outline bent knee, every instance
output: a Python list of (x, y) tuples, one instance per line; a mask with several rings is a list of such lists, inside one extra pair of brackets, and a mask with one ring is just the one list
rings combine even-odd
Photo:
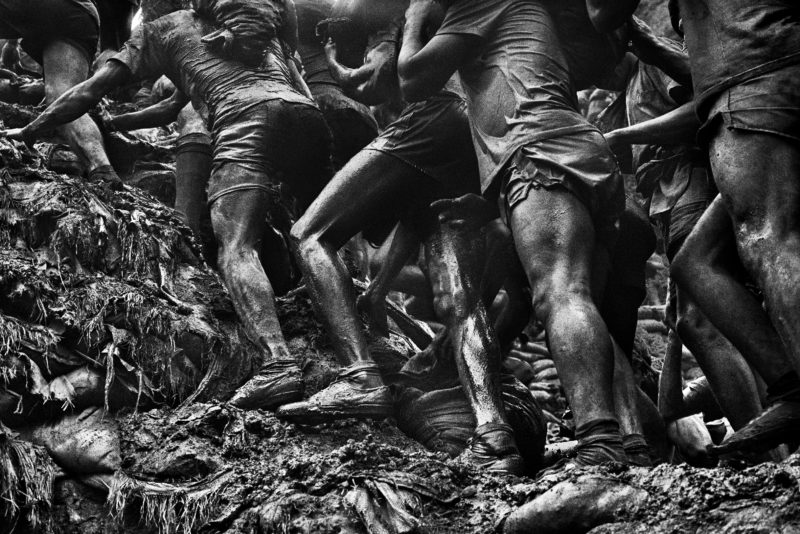
[(538, 320), (544, 322), (554, 313), (568, 308), (579, 309), (584, 309), (589, 306), (594, 306), (590, 287), (588, 283), (573, 281), (569, 283), (538, 283), (532, 290), (532, 301), (533, 313)]

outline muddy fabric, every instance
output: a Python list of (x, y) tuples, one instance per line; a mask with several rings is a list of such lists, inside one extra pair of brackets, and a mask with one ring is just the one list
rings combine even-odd
[(340, 168), (378, 135), (378, 125), (368, 107), (346, 96), (337, 85), (332, 85), (325, 83), (309, 83), (309, 88), (315, 101), (319, 107), (331, 132), (333, 142), (332, 153), (334, 168)]
[(457, 94), (447, 91), (442, 91), (427, 100), (409, 105), (395, 122), (388, 126), (380, 136), (367, 146), (365, 150), (375, 150), (391, 155), (432, 179), (431, 187), (441, 196), (456, 197), (470, 192), (477, 193), (479, 185), (477, 161), (473, 152), (465, 102)]
[(677, 0), (684, 28), (698, 110), (702, 121), (705, 117), (712, 99), (725, 89), (792, 64), (800, 64), (800, 14), (796, 2), (789, 0)]
[(625, 207), (622, 177), (617, 168), (613, 157), (599, 131), (589, 131), (551, 138), (536, 142), (530, 142), (516, 151), (500, 183), (499, 208), (504, 220), (508, 221), (513, 210), (527, 199), (532, 189), (544, 189), (563, 188), (577, 196), (588, 209), (594, 222), (597, 239), (611, 250), (617, 238), (618, 220)]
[(68, 41), (86, 52), (87, 59), (90, 63), (96, 52), (100, 24), (97, 10), (92, 0), (1, 0), (0, 5), (0, 38), (5, 39), (23, 38), (21, 46), (31, 57), (41, 64), (43, 51), (48, 42), (57, 39)]
[(708, 138), (719, 124), (723, 124), (726, 128), (743, 131), (776, 135), (795, 142), (800, 142), (800, 64), (759, 75), (723, 91), (711, 105), (706, 122), (701, 129), (698, 135), (701, 142)]
[(466, 94), (475, 148), (480, 166), (481, 186), (484, 191), (490, 186), (512, 156), (521, 146), (545, 139), (595, 129), (580, 115), (568, 64), (562, 50), (554, 22), (543, 3), (523, 0), (461, 0), (450, 5), (438, 33), (466, 35), (478, 38), (485, 45), (475, 59), (459, 69), (460, 80)]
[(562, 0), (558, 2), (551, 2), (549, 6), (554, 20), (576, 89), (581, 90), (596, 85), (613, 71), (626, 52), (626, 43), (613, 34), (601, 34), (594, 28), (589, 17), (585, 0)]
[(688, 186), (685, 192), (678, 200), (676, 204), (670, 211), (662, 213), (656, 220), (656, 225), (661, 231), (666, 250), (666, 254), (669, 261), (673, 259), (707, 208), (718, 194), (707, 167), (700, 166), (693, 168)]
[(283, 0), (198, 0), (195, 5), (198, 12), (213, 19), (219, 28), (212, 31), (203, 38), (206, 43), (231, 59), (242, 62), (250, 66), (257, 67), (262, 63), (264, 52), (282, 32), (286, 9)]
[(309, 103), (311, 102), (292, 87), (291, 78), (280, 43), (275, 38), (271, 42), (264, 66), (260, 69), (251, 69), (240, 63), (228, 60), (218, 53), (212, 51), (201, 39), (214, 29), (211, 22), (190, 11), (181, 10), (140, 26), (134, 32), (131, 38), (111, 61), (119, 61), (128, 67), (137, 79), (157, 78), (163, 73), (183, 92), (191, 97), (195, 109), (201, 109), (204, 103), (208, 107), (210, 127), (213, 131), (219, 122), (225, 123), (226, 115), (243, 113), (267, 100), (281, 99), (288, 102)]
[[(191, 96), (195, 109), (208, 108), (210, 129), (214, 140), (214, 167), (232, 162), (255, 172), (274, 172), (278, 166), (277, 161), (288, 148), (290, 155), (303, 147), (315, 147), (304, 155), (316, 162), (316, 155), (327, 157), (325, 149), (331, 142), (310, 143), (326, 139), (327, 131), (316, 105), (292, 87), (286, 64), (278, 41), (273, 41), (277, 48), (268, 57), (267, 65), (261, 70), (249, 69), (240, 63), (229, 61), (208, 49), (201, 39), (210, 28), (210, 24), (191, 11), (179, 11), (139, 27), (120, 52), (110, 61), (119, 61), (126, 65), (138, 79), (152, 77), (165, 73), (180, 90)], [(308, 140), (292, 135), (294, 131), (281, 127), (288, 122), (299, 125), (301, 131), (310, 135)], [(308, 120), (301, 121), (288, 115), (301, 109)], [(288, 139), (303, 141), (296, 146), (284, 143)]]
[[(216, 124), (212, 134), (214, 141), (214, 158), (211, 178), (208, 190), (209, 204), (213, 202), (226, 188), (247, 183), (261, 184), (271, 187), (281, 181), (289, 185), (294, 196), (306, 207), (333, 175), (330, 160), (331, 137), (320, 110), (310, 104), (285, 102), (281, 100), (270, 100), (245, 110), (227, 109), (225, 124)], [(241, 171), (237, 173), (226, 173), (227, 179), (220, 178), (222, 169), (232, 165)]]

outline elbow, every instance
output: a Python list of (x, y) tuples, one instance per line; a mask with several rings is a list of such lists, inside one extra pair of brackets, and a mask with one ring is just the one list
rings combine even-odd
[(408, 102), (416, 102), (424, 100), (430, 96), (423, 84), (413, 79), (408, 80), (401, 78), (400, 85), (401, 92), (404, 100)]
[(415, 102), (424, 100), (432, 94), (431, 88), (432, 84), (426, 82), (426, 77), (417, 64), (411, 59), (403, 59), (402, 56), (398, 62), (397, 72), (400, 84), (400, 88), (403, 98), (409, 102)]

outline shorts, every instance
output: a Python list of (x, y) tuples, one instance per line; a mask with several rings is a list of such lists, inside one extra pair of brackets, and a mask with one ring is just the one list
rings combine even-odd
[(622, 176), (603, 136), (598, 130), (588, 130), (534, 142), (521, 147), (512, 157), (501, 178), (498, 201), (501, 217), (507, 223), (514, 208), (528, 198), (532, 189), (565, 189), (575, 195), (588, 209), (593, 221), (598, 242), (605, 244), (609, 250), (613, 250), (619, 228), (619, 220), (625, 208), (625, 198)]
[(332, 155), (334, 167), (339, 169), (356, 154), (377, 137), (378, 133), (378, 125), (368, 107), (344, 95), (339, 87), (324, 83), (309, 84), (309, 88), (315, 101), (319, 107), (331, 132), (333, 141)]
[(660, 214), (655, 218), (656, 226), (660, 229), (665, 247), (667, 259), (671, 262), (707, 208), (718, 194), (716, 188), (706, 168), (696, 167), (690, 178), (690, 182), (682, 196), (677, 201), (674, 207), (669, 211)]
[(800, 143), (800, 65), (791, 65), (772, 72), (765, 73), (722, 91), (716, 98), (711, 100), (706, 119), (698, 134), (698, 138), (703, 143), (707, 143), (721, 123), (728, 129), (777, 135)]
[[(224, 124), (215, 123), (212, 128), (214, 147), (212, 175), (208, 187), (209, 205), (225, 194), (250, 189), (260, 189), (266, 192), (274, 191), (279, 183), (285, 183), (304, 209), (309, 205), (331, 178), (332, 170), (330, 156), (331, 136), (320, 110), (311, 104), (286, 102), (278, 99), (261, 102), (234, 113), (226, 112)], [(236, 173), (221, 171), (232, 166), (240, 170)]]
[(92, 13), (75, 2), (68, 0), (0, 0), (0, 39), (13, 39), (22, 38), (21, 45), (24, 51), (41, 65), (43, 61), (43, 51), (47, 44), (55, 40), (63, 40), (71, 43), (86, 54), (87, 63), (91, 63), (96, 52), (99, 35), (99, 19)]
[(364, 150), (374, 150), (393, 156), (431, 179), (431, 188), (428, 192), (433, 200), (437, 198), (453, 198), (470, 193), (481, 194), (477, 158), (474, 150), (465, 101), (453, 93), (442, 92), (424, 101), (408, 105), (396, 121), (389, 125), (379, 137), (366, 146)]

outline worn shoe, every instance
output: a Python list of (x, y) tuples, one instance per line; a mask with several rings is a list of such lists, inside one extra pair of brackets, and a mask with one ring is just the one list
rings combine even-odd
[(512, 428), (508, 424), (496, 423), (487, 423), (477, 427), (472, 437), (469, 441), (466, 456), (469, 460), (489, 472), (516, 475), (521, 475), (524, 470), (524, 462), (520, 454), (515, 441)]
[(780, 444), (800, 438), (800, 402), (795, 400), (784, 400), (777, 401), (760, 415), (755, 418), (724, 441), (720, 445), (709, 447), (709, 451), (714, 454), (728, 454), (739, 451), (762, 452), (769, 450)]
[(623, 448), (627, 457), (629, 465), (645, 467), (653, 467), (653, 462), (650, 455), (650, 448), (643, 436), (639, 434), (631, 434), (623, 436), (622, 440)]
[(358, 377), (366, 374), (379, 373), (375, 364), (356, 364), (340, 371), (339, 377), (331, 385), (315, 394), (305, 401), (288, 404), (278, 409), (276, 413), (278, 417), (297, 423), (311, 425), (349, 418), (364, 419), (383, 419), (393, 415), (393, 402), (389, 387), (384, 386), (365, 388), (359, 383)]
[(600, 465), (607, 463), (628, 463), (628, 459), (625, 453), (620, 435), (616, 434), (594, 434), (580, 440), (572, 455), (561, 459), (552, 466), (539, 472), (538, 479), (547, 477), (576, 468)]
[(302, 399), (303, 389), (302, 373), (297, 363), (293, 360), (273, 360), (266, 363), (260, 372), (237, 390), (229, 402), (233, 406), (244, 409), (273, 409), (284, 404)]

